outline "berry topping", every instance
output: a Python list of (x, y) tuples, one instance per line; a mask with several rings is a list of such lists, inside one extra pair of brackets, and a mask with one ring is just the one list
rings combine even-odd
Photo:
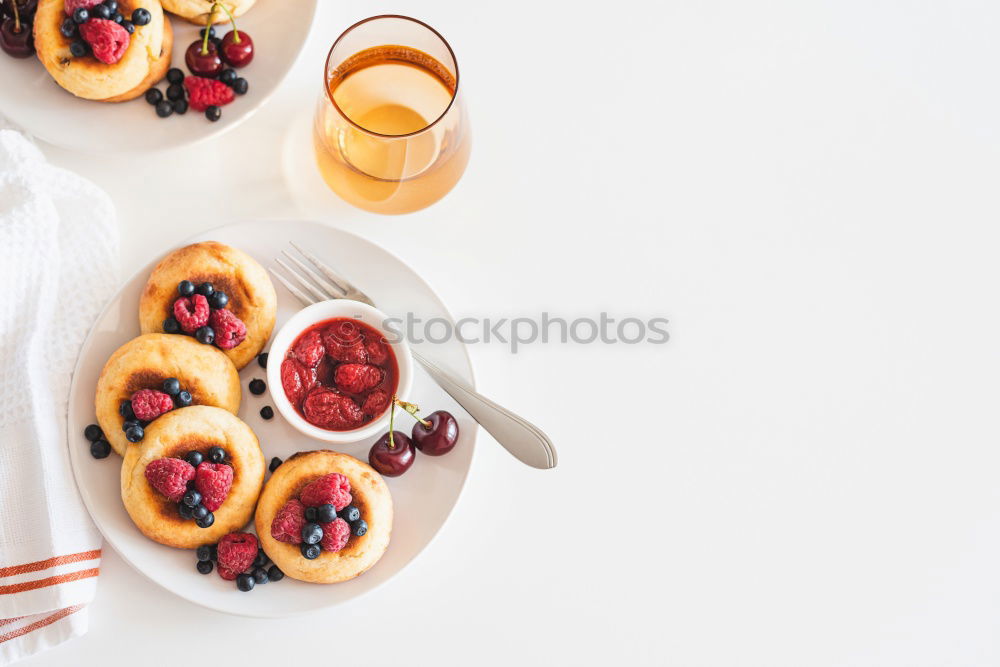
[[(201, 528), (207, 528), (214, 524), (214, 513), (206, 511), (207, 513), (202, 517), (196, 517), (196, 525)], [(205, 509), (202, 505), (201, 509)]]
[(144, 437), (144, 429), (141, 425), (135, 424), (126, 429), (125, 430), (125, 437), (129, 442), (134, 443), (140, 442)]
[[(234, 348), (244, 341), (247, 335), (246, 325), (230, 310), (217, 309), (212, 311), (209, 320), (215, 334), (215, 343), (221, 349), (226, 350)], [(214, 299), (219, 295), (226, 296), (220, 292), (215, 292), (210, 298)]]
[(176, 396), (181, 390), (180, 381), (176, 378), (168, 378), (162, 383), (163, 391), (170, 396)]
[(82, 8), (88, 10), (102, 3), (101, 0), (64, 0), (64, 11), (67, 16), (72, 16), (78, 8)]
[(301, 538), (303, 543), (308, 544), (319, 544), (323, 537), (323, 530), (317, 523), (306, 523), (301, 530)]
[(255, 395), (259, 395), (263, 394), (266, 390), (266, 384), (262, 379), (256, 378), (249, 383), (248, 387), (250, 392)]
[(211, 446), (208, 451), (208, 457), (211, 462), (216, 463), (221, 463), (225, 460), (226, 454), (225, 450), (221, 447), (217, 446)]
[(328, 523), (333, 521), (337, 516), (337, 509), (331, 504), (327, 503), (314, 508), (308, 508), (315, 511), (315, 520), (319, 523)]
[(212, 105), (205, 110), (206, 117), (210, 122), (215, 122), (221, 119), (222, 112), (220, 106)]
[(189, 76), (184, 79), (183, 84), (188, 91), (190, 108), (203, 112), (211, 106), (222, 106), (233, 101), (235, 94), (231, 88), (218, 81), (200, 76)]
[(243, 95), (247, 93), (249, 86), (248, 81), (244, 78), (240, 77), (233, 82), (231, 86), (235, 93), (239, 95)]
[(106, 458), (110, 454), (111, 448), (110, 444), (105, 439), (99, 439), (90, 443), (90, 452), (93, 458), (98, 459)]
[[(182, 280), (178, 285), (178, 292), (181, 297), (189, 297), (195, 294), (195, 286), (190, 280)], [(170, 72), (178, 71), (179, 73), (180, 70), (171, 69)], [(183, 79), (183, 73), (181, 73), (181, 79)], [(168, 71), (168, 78), (170, 77), (170, 73)], [(156, 93), (159, 93), (158, 89)]]
[(349, 397), (324, 387), (315, 387), (305, 398), (302, 402), (302, 412), (308, 422), (318, 427), (339, 430), (347, 430), (358, 427), (365, 417), (358, 405)]
[(173, 112), (173, 108), (172, 103), (166, 100), (163, 100), (156, 104), (155, 109), (156, 114), (161, 118), (165, 118), (170, 116)]
[(214, 285), (209, 282), (203, 282), (196, 287), (196, 293), (203, 295), (207, 298), (213, 295), (215, 291)]
[(267, 571), (269, 581), (274, 582), (279, 581), (284, 578), (284, 573), (275, 565), (271, 565)]
[(183, 390), (177, 395), (175, 403), (179, 407), (185, 407), (191, 405), (193, 401), (193, 397), (188, 391)]
[[(156, 88), (150, 88), (145, 92), (144, 97), (147, 103), (154, 106), (158, 104), (163, 98), (162, 92)], [(182, 294), (182, 296), (190, 296), (190, 294)], [(180, 284), (182, 285), (189, 281), (184, 281)]]
[(233, 573), (242, 573), (250, 567), (257, 556), (258, 550), (257, 538), (253, 534), (242, 532), (234, 532), (221, 537), (217, 547), (217, 558), (221, 575), (223, 568)]
[(144, 473), (146, 478), (150, 485), (169, 500), (176, 503), (181, 501), (187, 490), (187, 482), (195, 478), (195, 468), (185, 461), (177, 458), (160, 458), (149, 463), (146, 467)]
[(320, 544), (323, 550), (333, 552), (339, 551), (346, 546), (351, 534), (351, 528), (345, 520), (340, 518), (335, 518), (332, 522), (320, 524), (323, 532), (323, 536)]
[(387, 392), (380, 389), (371, 392), (365, 400), (362, 406), (362, 410), (366, 415), (373, 416), (380, 415), (389, 406), (390, 397)]
[(211, 560), (199, 560), (196, 565), (197, 570), (199, 573), (204, 575), (212, 572), (214, 566)]
[(196, 556), (199, 561), (208, 561), (213, 560), (212, 549), (210, 545), (200, 545), (196, 550)]
[(357, 537), (360, 537), (366, 534), (368, 529), (368, 526), (365, 520), (360, 519), (350, 524), (352, 534)]
[(139, 8), (134, 10), (131, 16), (131, 22), (136, 26), (143, 26), (149, 24), (152, 18), (150, 12), (144, 8)]
[[(223, 309), (229, 304), (229, 298), (226, 293), (219, 291), (215, 291), (211, 296), (209, 300), (211, 308), (216, 309)], [(171, 97), (171, 99), (177, 99), (184, 95), (183, 87), (178, 85), (177, 87), (178, 93), (177, 97)], [(170, 91), (168, 88), (168, 98), (170, 95)], [(173, 84), (170, 88), (174, 88)]]
[(233, 468), (226, 464), (218, 463), (203, 462), (197, 466), (195, 480), (195, 488), (201, 495), (201, 503), (208, 510), (213, 512), (219, 509), (228, 495), (232, 485), (234, 476)]
[(325, 504), (331, 504), (339, 511), (351, 503), (350, 482), (347, 477), (339, 473), (330, 473), (316, 479), (304, 487), (300, 495), (301, 502), (308, 507), (318, 507)]
[(349, 505), (341, 510), (339, 513), (340, 517), (349, 523), (356, 521), (361, 518), (360, 511), (355, 505)]
[(191, 450), (187, 454), (184, 459), (193, 466), (196, 467), (201, 464), (204, 459), (203, 453), (195, 450)]
[(288, 398), (294, 405), (299, 406), (302, 400), (316, 383), (317, 378), (315, 369), (307, 367), (296, 359), (289, 358), (283, 361), (281, 367), (281, 378), (283, 390)]
[(311, 330), (299, 338), (295, 343), (291, 351), (292, 356), (299, 360), (306, 366), (315, 368), (319, 365), (326, 353), (321, 334), (318, 330)]
[(359, 394), (378, 385), (383, 380), (383, 371), (374, 365), (345, 363), (337, 366), (334, 376), (334, 381), (338, 389), (346, 392)]
[(368, 362), (380, 366), (386, 363), (389, 354), (388, 347), (384, 341), (378, 338), (371, 336), (365, 336), (364, 347), (368, 357)]
[(133, 412), (138, 419), (147, 422), (156, 419), (157, 417), (170, 411), (175, 407), (172, 398), (167, 394), (160, 391), (144, 389), (134, 393), (131, 398), (131, 404)]
[[(184, 80), (185, 76), (184, 72), (178, 68), (170, 68), (167, 73), (166, 77), (169, 83), (174, 84), (179, 84)], [(194, 287), (189, 281), (181, 281), (191, 284), (192, 294)]]
[(84, 434), (88, 441), (95, 441), (104, 437), (103, 432), (98, 424), (90, 424), (84, 429)]
[(239, 575), (239, 572), (235, 572), (224, 566), (221, 563), (218, 567), (218, 571), (221, 578), (225, 580), (231, 581), (236, 580)]
[(312, 560), (316, 558), (321, 554), (322, 550), (321, 546), (318, 544), (310, 544), (302, 543), (300, 546), (300, 550), (303, 556), (307, 559)]
[(179, 323), (175, 318), (171, 316), (165, 319), (162, 326), (165, 333), (172, 334), (176, 334), (181, 331)]
[(210, 308), (206, 297), (196, 293), (190, 297), (181, 297), (174, 302), (173, 313), (180, 325), (182, 330), (187, 333), (192, 333), (209, 323)]
[(350, 363), (366, 363), (368, 359), (361, 333), (357, 325), (347, 319), (335, 322), (325, 329), (323, 333), (323, 341), (329, 356), (335, 360)]
[(255, 580), (252, 575), (243, 573), (236, 578), (238, 591), (246, 592), (251, 591), (255, 585)]
[(209, 345), (214, 343), (215, 337), (215, 333), (213, 328), (209, 326), (204, 326), (197, 329), (194, 334), (196, 339), (203, 344)]
[(131, 420), (135, 420), (135, 414), (132, 408), (131, 402), (127, 400), (121, 403), (120, 406), (119, 413), (126, 421)]
[(280, 542), (299, 544), (302, 540), (301, 532), (306, 523), (304, 514), (305, 508), (299, 500), (291, 499), (279, 510), (272, 521), (270, 531), (273, 538)]
[(110, 20), (102, 18), (92, 18), (79, 26), (79, 31), (81, 36), (90, 46), (96, 59), (106, 64), (115, 64), (121, 59), (129, 45), (130, 35), (122, 26)]

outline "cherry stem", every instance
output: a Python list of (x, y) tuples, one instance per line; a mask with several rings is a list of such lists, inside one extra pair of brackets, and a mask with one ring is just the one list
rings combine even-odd
[(205, 28), (204, 29), (204, 33), (203, 42), (201, 50), (201, 55), (208, 55), (208, 46), (210, 31), (212, 30), (214, 21), (214, 14), (218, 3), (214, 3), (210, 11), (209, 18)]
[(393, 435), (394, 425), (394, 416), (396, 403), (398, 402), (396, 397), (394, 394), (390, 412), (389, 437), (389, 448), (394, 449), (395, 447)]
[(432, 423), (428, 420), (423, 419), (418, 416), (419, 407), (415, 404), (399, 400), (394, 397), (394, 404), (398, 405), (420, 423), (427, 429), (432, 429)]
[(213, 6), (213, 14), (215, 6), (221, 7), (228, 17), (233, 27), (234, 37), (234, 43), (240, 43), (241, 41), (239, 32), (236, 26), (235, 19), (233, 15), (227, 7), (223, 4), (219, 2), (215, 2)]
[(17, 6), (17, 0), (12, 0), (12, 5), (14, 13), (15, 22), (14, 33), (20, 33), (22, 29), (20, 21), (19, 14)]

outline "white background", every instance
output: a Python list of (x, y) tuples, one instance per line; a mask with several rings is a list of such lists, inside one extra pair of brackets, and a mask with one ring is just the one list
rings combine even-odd
[[(145, 664), (536, 665), (986, 665), (1000, 662), (1000, 538), (997, 429), (997, 262), (1000, 6), (983, 1), (800, 0), (618, 3), (425, 1), (400, 3), (323, 1), (310, 41), (295, 70), (269, 105), (235, 131), (204, 145), (116, 161), (45, 148), (53, 162), (83, 172), (111, 193), (120, 210), (125, 275), (193, 232), (247, 217), (317, 216), (367, 236), (401, 255), (429, 279), (457, 315), (668, 316), (672, 339), (668, 345), (535, 345), (514, 356), (499, 345), (473, 347), (480, 389), (542, 425), (560, 447), (561, 467), (544, 473), (523, 467), (483, 435), (465, 494), (437, 541), (400, 576), (365, 598), (324, 613), (279, 622), (230, 618), (193, 606), (156, 587), (107, 550), (89, 635), (23, 663), (34, 665), (131, 665), (152, 651)], [(422, 213), (397, 218), (371, 216), (302, 188), (309, 161), (297, 161), (328, 45), (351, 21), (385, 11), (413, 14), (442, 30), (458, 54), (476, 139), (467, 175), (450, 197)]]

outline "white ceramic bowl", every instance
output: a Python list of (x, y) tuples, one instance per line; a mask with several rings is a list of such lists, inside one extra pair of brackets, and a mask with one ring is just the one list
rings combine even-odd
[(295, 314), (282, 326), (274, 337), (268, 353), (267, 376), (271, 397), (280, 413), (292, 426), (305, 435), (321, 441), (337, 444), (347, 444), (360, 441), (388, 430), (390, 410), (386, 410), (382, 415), (361, 427), (347, 431), (333, 431), (320, 428), (309, 423), (297, 412), (285, 394), (282, 386), (280, 368), (290, 347), (301, 333), (316, 323), (333, 318), (350, 318), (358, 320), (383, 333), (396, 358), (398, 373), (397, 397), (404, 401), (410, 392), (413, 376), (413, 362), (411, 353), (403, 338), (385, 327), (387, 316), (377, 309), (357, 301), (339, 299), (317, 303), (307, 307)]

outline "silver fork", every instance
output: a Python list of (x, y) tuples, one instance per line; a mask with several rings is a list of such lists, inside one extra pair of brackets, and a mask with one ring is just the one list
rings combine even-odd
[[(556, 450), (547, 436), (540, 429), (521, 417), (483, 396), (412, 349), (413, 356), (436, 382), (509, 452), (519, 460), (535, 468), (546, 469), (555, 467), (557, 463)], [(304, 306), (331, 299), (348, 299), (362, 302), (375, 307), (373, 300), (308, 251), (291, 242), (292, 247), (307, 261), (304, 262), (293, 254), (283, 250), (282, 253), (289, 261), (276, 257), (275, 262), (290, 275), (291, 281), (272, 267), (270, 271)]]

